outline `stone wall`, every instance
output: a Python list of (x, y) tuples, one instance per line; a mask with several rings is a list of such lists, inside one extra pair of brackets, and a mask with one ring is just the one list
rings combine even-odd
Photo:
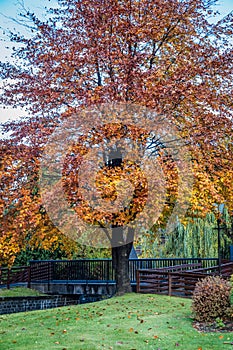
[(80, 303), (80, 296), (70, 296), (55, 295), (51, 296), (38, 296), (32, 297), (34, 296), (26, 297), (0, 297), (0, 314), (7, 314), (21, 312), (37, 310), (42, 310), (52, 308), (60, 307), (70, 305), (75, 305)]

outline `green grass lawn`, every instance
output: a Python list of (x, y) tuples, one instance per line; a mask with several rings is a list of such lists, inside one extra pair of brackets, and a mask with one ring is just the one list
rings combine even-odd
[(11, 289), (1, 288), (0, 291), (0, 297), (13, 297), (30, 296), (36, 296), (45, 295), (39, 292), (39, 291), (23, 287), (16, 287)]
[(42, 311), (38, 311), (0, 316), (0, 350), (7, 350), (15, 349), (20, 350), (50, 350), (54, 349), (65, 350), (86, 350), (109, 349), (142, 350), (146, 349), (161, 350), (232, 350), (233, 346), (224, 342), (233, 342), (233, 333), (211, 333), (207, 334), (199, 333), (193, 328), (190, 308), (192, 300), (165, 296), (136, 294), (132, 293), (121, 297), (116, 297), (99, 302), (55, 309)]

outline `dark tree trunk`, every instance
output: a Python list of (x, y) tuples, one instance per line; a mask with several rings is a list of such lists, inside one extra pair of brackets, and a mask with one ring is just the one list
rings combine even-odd
[[(134, 231), (130, 228), (128, 229), (127, 242), (128, 243), (119, 245), (123, 238), (123, 227), (114, 228), (113, 236), (112, 259), (113, 268), (115, 272), (116, 288), (116, 292), (118, 295), (122, 295), (126, 293), (132, 292), (129, 273), (129, 257), (133, 244), (133, 237)], [(114, 246), (118, 243), (118, 246)]]
[[(112, 248), (112, 260), (113, 268), (115, 273), (116, 287), (116, 291), (117, 295), (122, 295), (128, 293), (132, 291), (131, 286), (129, 274), (129, 257), (133, 244), (134, 234), (134, 230), (131, 228), (125, 228), (126, 232), (126, 238), (124, 232), (124, 227), (116, 226), (112, 225), (112, 236), (111, 240)], [(108, 161), (106, 162), (106, 166), (114, 168), (115, 167), (121, 167), (123, 159), (122, 158), (121, 150), (117, 148), (108, 153)]]
[(130, 252), (132, 248), (133, 243), (132, 242), (125, 245), (120, 246), (112, 248), (112, 257), (113, 267), (115, 271), (116, 287), (116, 291), (117, 295), (123, 295), (123, 294), (132, 292), (132, 291), (129, 274), (129, 264), (128, 264)]

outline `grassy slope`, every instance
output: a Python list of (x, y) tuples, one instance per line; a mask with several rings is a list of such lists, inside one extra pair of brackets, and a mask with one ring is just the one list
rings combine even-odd
[(31, 289), (22, 287), (17, 287), (9, 289), (1, 288), (0, 291), (0, 297), (13, 297), (30, 296), (36, 296), (45, 295), (35, 290)]
[(20, 350), (50, 350), (54, 349), (67, 350), (86, 350), (109, 349), (142, 350), (146, 349), (161, 350), (218, 350), (223, 349), (228, 350), (233, 349), (231, 345), (223, 344), (224, 341), (233, 341), (233, 332), (222, 334), (218, 333), (202, 334), (193, 329), (190, 309), (191, 301), (185, 299), (154, 295), (129, 294), (122, 297), (117, 297), (99, 302), (44, 311), (38, 311), (0, 316), (0, 350), (7, 350), (15, 349)]

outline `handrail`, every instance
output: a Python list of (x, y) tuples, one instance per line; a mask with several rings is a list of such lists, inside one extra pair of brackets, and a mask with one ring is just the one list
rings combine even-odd
[[(112, 260), (104, 258), (105, 259), (90, 259), (68, 260), (40, 260), (30, 261), (30, 266), (15, 266), (10, 269), (6, 268), (0, 268), (0, 286), (4, 284), (8, 286), (16, 281), (21, 282), (27, 282), (29, 286), (31, 282), (47, 282), (49, 287), (53, 280), (60, 281), (67, 281), (65, 282), (82, 280), (91, 281), (115, 281), (115, 273), (112, 267)], [(182, 265), (187, 264), (202, 264), (202, 268), (211, 268), (217, 264), (218, 260), (217, 258), (144, 258), (140, 259), (129, 259), (129, 271), (131, 283), (136, 283), (136, 271), (139, 269), (164, 268), (173, 267), (178, 264)]]
[(0, 286), (4, 286), (5, 284), (8, 289), (9, 289), (11, 284), (16, 283), (27, 283), (27, 287), (30, 288), (31, 280), (31, 270), (30, 266), (14, 266), (16, 267), (8, 268), (0, 268)]

